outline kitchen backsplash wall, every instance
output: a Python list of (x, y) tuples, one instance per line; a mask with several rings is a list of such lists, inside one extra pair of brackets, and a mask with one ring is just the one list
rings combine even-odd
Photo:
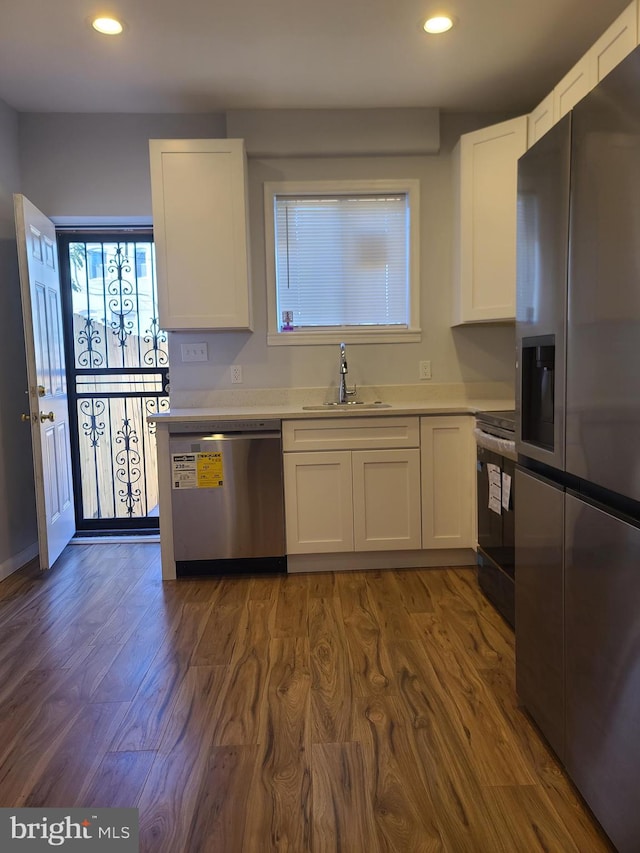
[[(441, 115), (439, 124), (440, 153), (415, 155), (249, 158), (250, 215), (254, 332), (176, 333), (170, 334), (171, 382), (174, 404), (189, 405), (208, 390), (231, 388), (231, 365), (242, 365), (244, 388), (330, 387), (337, 383), (337, 347), (331, 345), (268, 347), (266, 341), (266, 278), (264, 240), (263, 181), (285, 180), (419, 178), (421, 182), (421, 343), (349, 346), (349, 383), (374, 386), (405, 385), (418, 382), (418, 361), (426, 359), (432, 362), (432, 383), (513, 382), (514, 329), (511, 325), (451, 329), (452, 206), (451, 151), (461, 133), (503, 119), (505, 115)], [(118, 218), (137, 222), (150, 220), (150, 194), (147, 139), (153, 138), (226, 136), (225, 114), (180, 116), (80, 115), (20, 115), (20, 147), (24, 193), (47, 214), (61, 222)], [(205, 341), (210, 359), (204, 363), (181, 363), (179, 343)]]

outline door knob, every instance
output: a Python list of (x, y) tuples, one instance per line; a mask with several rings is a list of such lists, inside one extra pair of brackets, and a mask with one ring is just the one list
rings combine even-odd
[(27, 422), (31, 421), (31, 415), (29, 414), (22, 413), (21, 416), (21, 421), (26, 422)]
[(44, 422), (48, 420), (52, 422), (54, 421), (54, 416), (55, 418), (53, 411), (50, 411), (47, 415), (47, 413), (40, 412), (40, 422)]

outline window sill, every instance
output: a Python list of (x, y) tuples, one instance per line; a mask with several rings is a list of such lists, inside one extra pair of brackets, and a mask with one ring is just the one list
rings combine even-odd
[(421, 329), (413, 329), (384, 331), (364, 330), (323, 331), (313, 332), (294, 331), (278, 333), (269, 333), (267, 337), (268, 346), (307, 345), (334, 345), (343, 342), (348, 344), (367, 343), (419, 343), (421, 339)]

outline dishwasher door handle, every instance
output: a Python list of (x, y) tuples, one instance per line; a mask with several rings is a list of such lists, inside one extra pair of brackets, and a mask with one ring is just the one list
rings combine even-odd
[(198, 436), (198, 440), (203, 441), (209, 440), (212, 441), (243, 441), (259, 439), (281, 439), (281, 432), (260, 431), (252, 432), (219, 433), (210, 433), (205, 436)]

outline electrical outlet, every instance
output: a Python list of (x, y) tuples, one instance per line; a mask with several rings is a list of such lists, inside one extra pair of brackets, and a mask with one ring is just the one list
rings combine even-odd
[(243, 380), (242, 369), (242, 365), (231, 365), (231, 380), (232, 384), (242, 384)]
[(207, 342), (201, 342), (199, 343), (181, 343), (181, 357), (183, 362), (206, 362), (208, 359)]
[(419, 376), (420, 380), (429, 380), (432, 378), (431, 367), (431, 362), (428, 360), (424, 360), (419, 362)]

